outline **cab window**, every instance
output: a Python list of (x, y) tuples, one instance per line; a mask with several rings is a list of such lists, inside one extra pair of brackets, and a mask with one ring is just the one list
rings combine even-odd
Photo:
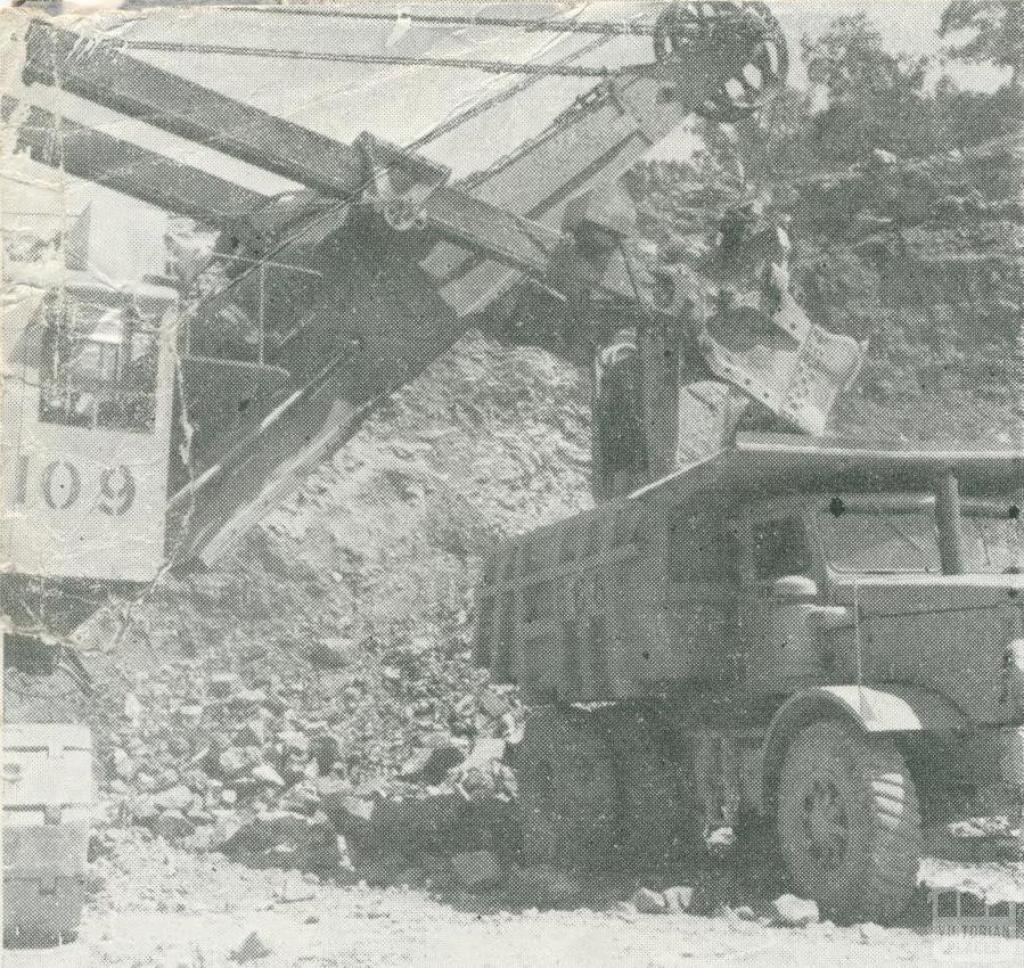
[(810, 549), (804, 524), (799, 513), (754, 523), (752, 532), (755, 573), (759, 581), (810, 572), (812, 562)]
[(938, 535), (933, 512), (928, 509), (900, 511), (856, 509), (843, 509), (841, 505), (819, 512), (818, 521), (828, 566), (837, 571), (848, 573), (937, 573), (941, 571)]
[(144, 319), (133, 306), (113, 307), (70, 299), (63, 302), (51, 296), (43, 310), (44, 324), (41, 353), (39, 419), (43, 422), (91, 429), (100, 428), (152, 434), (155, 424), (159, 330), (154, 321)]
[(1011, 505), (1010, 511), (999, 509), (986, 509), (970, 510), (964, 515), (962, 523), (963, 535), (971, 571), (989, 574), (1008, 573), (1017, 574), (1024, 571), (1024, 523), (1015, 505)]

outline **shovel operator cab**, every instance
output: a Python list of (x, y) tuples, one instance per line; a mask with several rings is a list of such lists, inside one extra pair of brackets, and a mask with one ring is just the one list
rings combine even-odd
[(19, 577), (141, 583), (153, 579), (164, 559), (164, 524), (174, 382), (174, 322), (179, 294), (172, 289), (141, 281), (119, 290), (102, 284), (83, 272), (65, 270), (62, 286), (54, 288), (50, 278), (32, 279), (32, 266), (19, 265), (11, 311), (5, 314), (2, 413), (4, 512), (0, 517), (0, 560)]
[(1024, 766), (1024, 536), (1020, 520), (1023, 459), (1013, 453), (875, 449), (825, 440), (741, 433), (732, 447), (622, 498), (508, 542), (487, 563), (479, 589), (476, 658), (498, 681), (518, 683), (530, 709), (519, 761), (527, 853), (536, 859), (594, 860), (620, 849), (661, 860), (712, 831), (759, 817), (774, 820), (794, 886), (841, 918), (894, 919), (905, 907), (915, 886), (924, 819), (950, 819), (941, 804), (967, 802), (975, 813), (1019, 815)]

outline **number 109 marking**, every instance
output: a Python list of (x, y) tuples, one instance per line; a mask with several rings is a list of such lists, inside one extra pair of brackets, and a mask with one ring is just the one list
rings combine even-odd
[[(48, 463), (40, 474), (38, 483), (40, 495), (46, 507), (58, 511), (71, 509), (79, 502), (82, 492), (82, 476), (76, 465), (63, 459)], [(120, 516), (127, 512), (133, 504), (136, 496), (137, 486), (130, 469), (123, 463), (114, 467), (102, 469), (98, 481), (99, 498), (96, 504), (102, 513), (112, 516)], [(15, 506), (28, 504), (29, 476), (29, 458), (23, 455), (19, 460), (15, 485)]]

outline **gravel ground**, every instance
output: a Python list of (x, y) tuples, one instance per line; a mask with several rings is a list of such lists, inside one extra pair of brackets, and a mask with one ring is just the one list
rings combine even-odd
[(216, 855), (190, 854), (172, 849), (162, 841), (125, 833), (92, 866), (93, 888), (78, 940), (61, 948), (5, 950), (3, 962), (10, 968), (207, 968), (240, 964), (233, 954), (255, 930), (266, 954), (241, 962), (260, 968), (359, 968), (444, 965), (453, 968), (570, 966), (787, 965), (1018, 965), (1024, 962), (1024, 940), (974, 939), (969, 945), (931, 934), (924, 916), (910, 926), (884, 929), (874, 925), (835, 926), (828, 921), (790, 929), (742, 919), (728, 908), (708, 917), (686, 914), (644, 915), (618, 899), (629, 896), (632, 884), (592, 883), (577, 907), (543, 910), (508, 905), (500, 895), (457, 893), (436, 896), (420, 890), (372, 888), (323, 882), (294, 872), (249, 869)]

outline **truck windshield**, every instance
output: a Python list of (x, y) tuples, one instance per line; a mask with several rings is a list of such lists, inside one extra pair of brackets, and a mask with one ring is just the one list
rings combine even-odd
[(988, 512), (984, 513), (969, 512), (963, 518), (963, 532), (969, 566), (971, 571), (988, 574), (1019, 573), (1024, 570), (1024, 526), (1019, 515), (1011, 516), (1006, 513)]
[(899, 573), (903, 572), (938, 573), (941, 569), (937, 530), (931, 510), (892, 511), (851, 509), (838, 513), (831, 509), (820, 512), (819, 519), (825, 554), (829, 565), (837, 571), (867, 573)]

